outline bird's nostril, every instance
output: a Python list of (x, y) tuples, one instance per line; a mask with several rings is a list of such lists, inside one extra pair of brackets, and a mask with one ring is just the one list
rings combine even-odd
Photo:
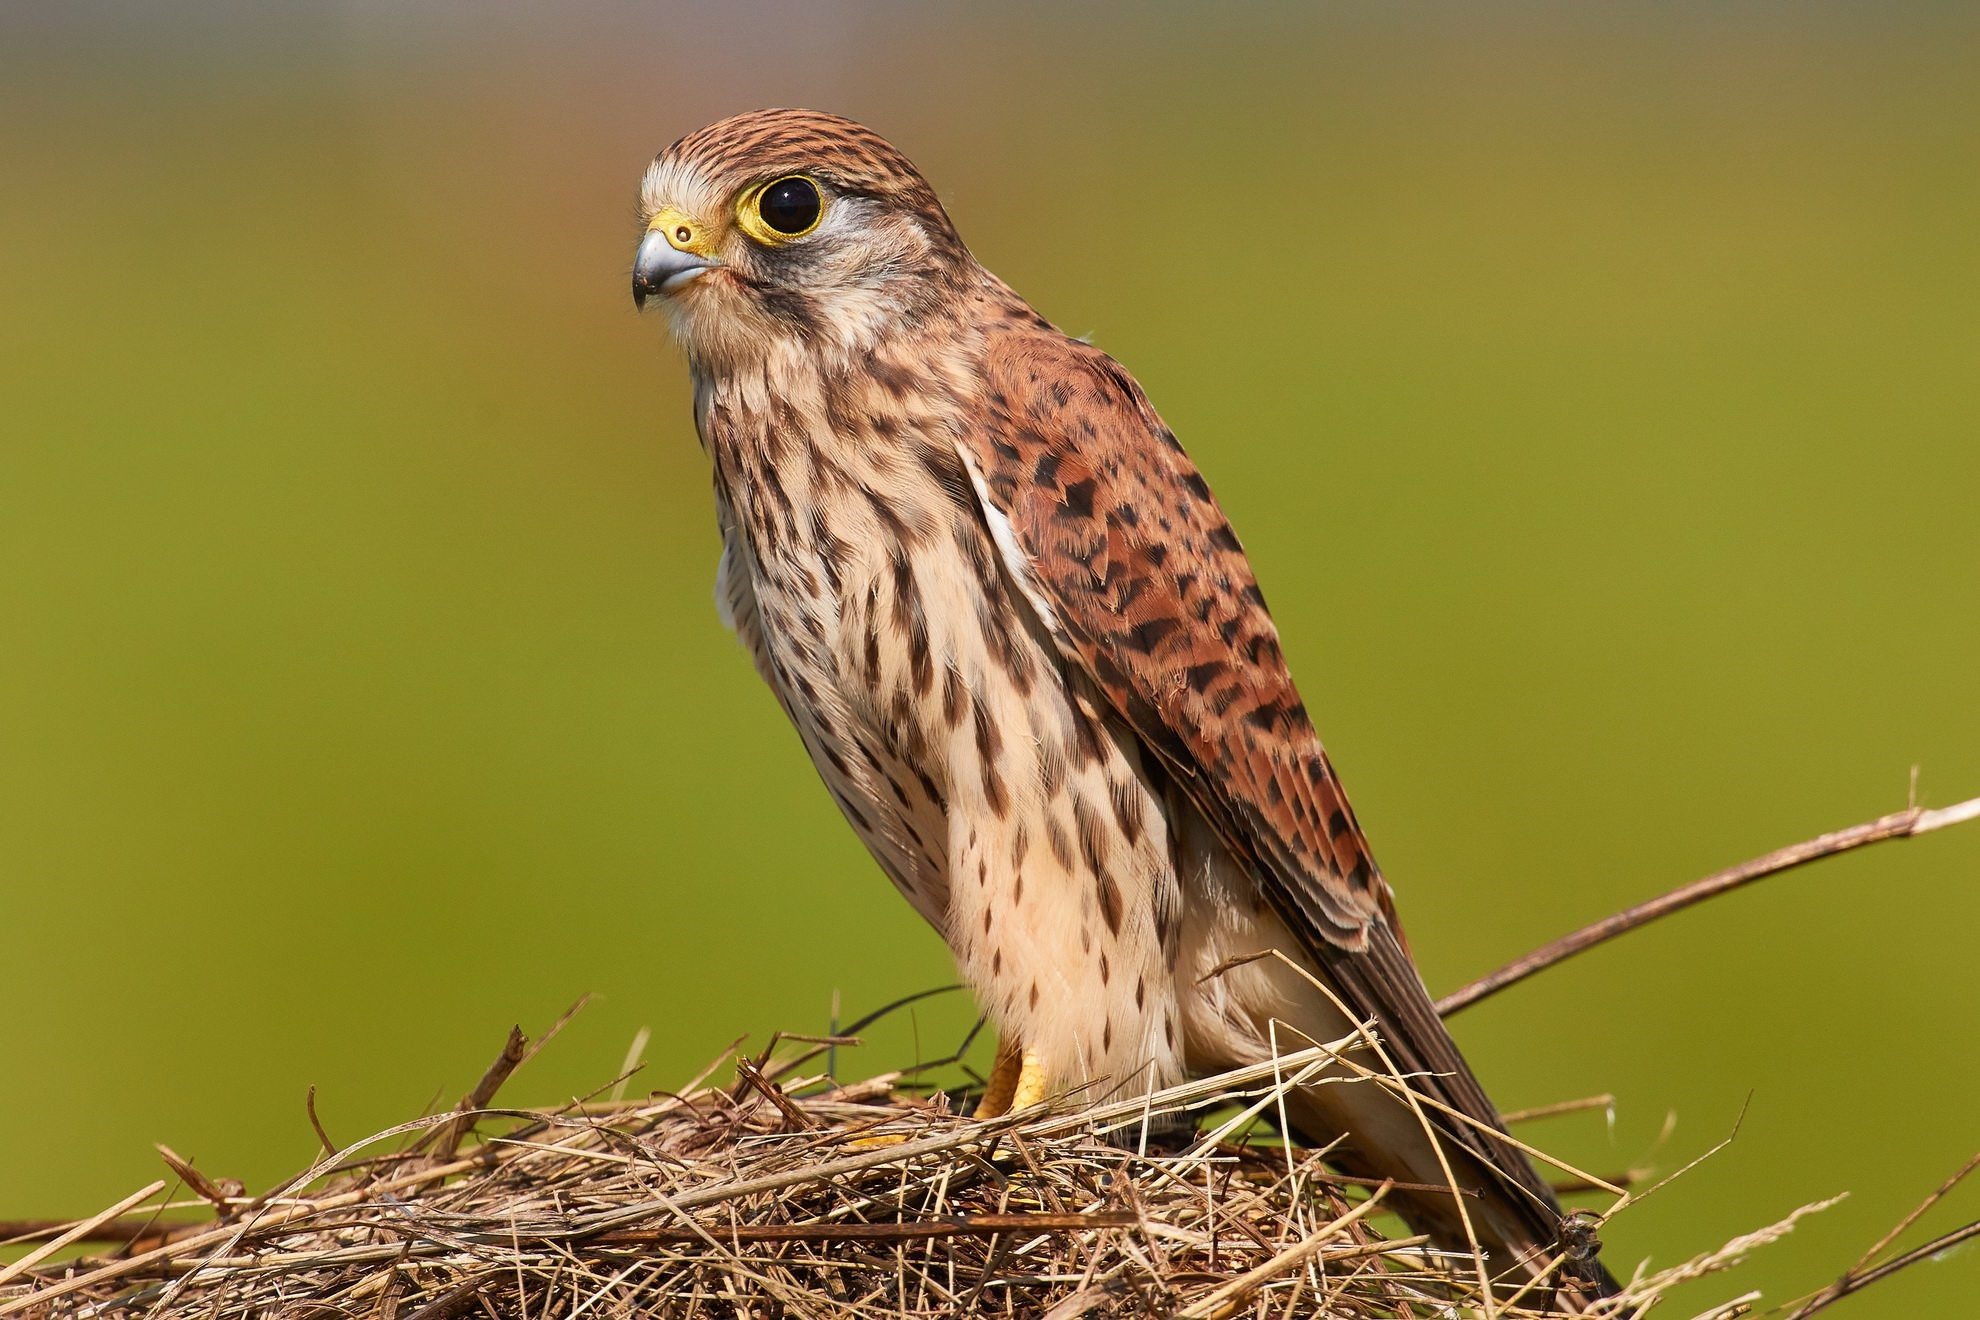
[(683, 225), (676, 228), (674, 236), (679, 243), (686, 244), (692, 241), (692, 230), (687, 226)]

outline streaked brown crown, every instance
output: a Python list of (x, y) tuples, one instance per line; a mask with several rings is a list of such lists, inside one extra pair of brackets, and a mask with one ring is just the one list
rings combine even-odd
[(953, 225), (935, 193), (913, 164), (893, 145), (864, 125), (836, 115), (807, 109), (781, 108), (751, 111), (716, 122), (680, 138), (661, 153), (659, 159), (694, 166), (712, 178), (736, 188), (791, 173), (813, 174), (844, 192), (877, 198), (922, 220), (932, 236), (945, 237), (961, 250)]

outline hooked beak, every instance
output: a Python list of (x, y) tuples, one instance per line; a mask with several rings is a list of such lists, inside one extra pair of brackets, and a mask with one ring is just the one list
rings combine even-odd
[(721, 264), (712, 258), (676, 247), (667, 232), (655, 227), (645, 234), (637, 249), (632, 275), (632, 292), (636, 307), (642, 307), (649, 294), (667, 295), (673, 293), (703, 273)]

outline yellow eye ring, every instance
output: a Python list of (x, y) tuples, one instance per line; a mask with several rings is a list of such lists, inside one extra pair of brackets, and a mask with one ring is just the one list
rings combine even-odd
[(776, 246), (804, 237), (814, 231), (822, 221), (825, 209), (823, 193), (815, 181), (805, 175), (793, 174), (773, 179), (746, 190), (737, 200), (737, 225), (751, 238), (761, 244)]

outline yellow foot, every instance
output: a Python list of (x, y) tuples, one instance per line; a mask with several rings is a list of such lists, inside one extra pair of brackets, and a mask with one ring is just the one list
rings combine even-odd
[(1040, 1057), (1007, 1039), (1000, 1044), (984, 1096), (972, 1114), (978, 1120), (995, 1118), (1042, 1103), (1050, 1093), (1050, 1079)]

